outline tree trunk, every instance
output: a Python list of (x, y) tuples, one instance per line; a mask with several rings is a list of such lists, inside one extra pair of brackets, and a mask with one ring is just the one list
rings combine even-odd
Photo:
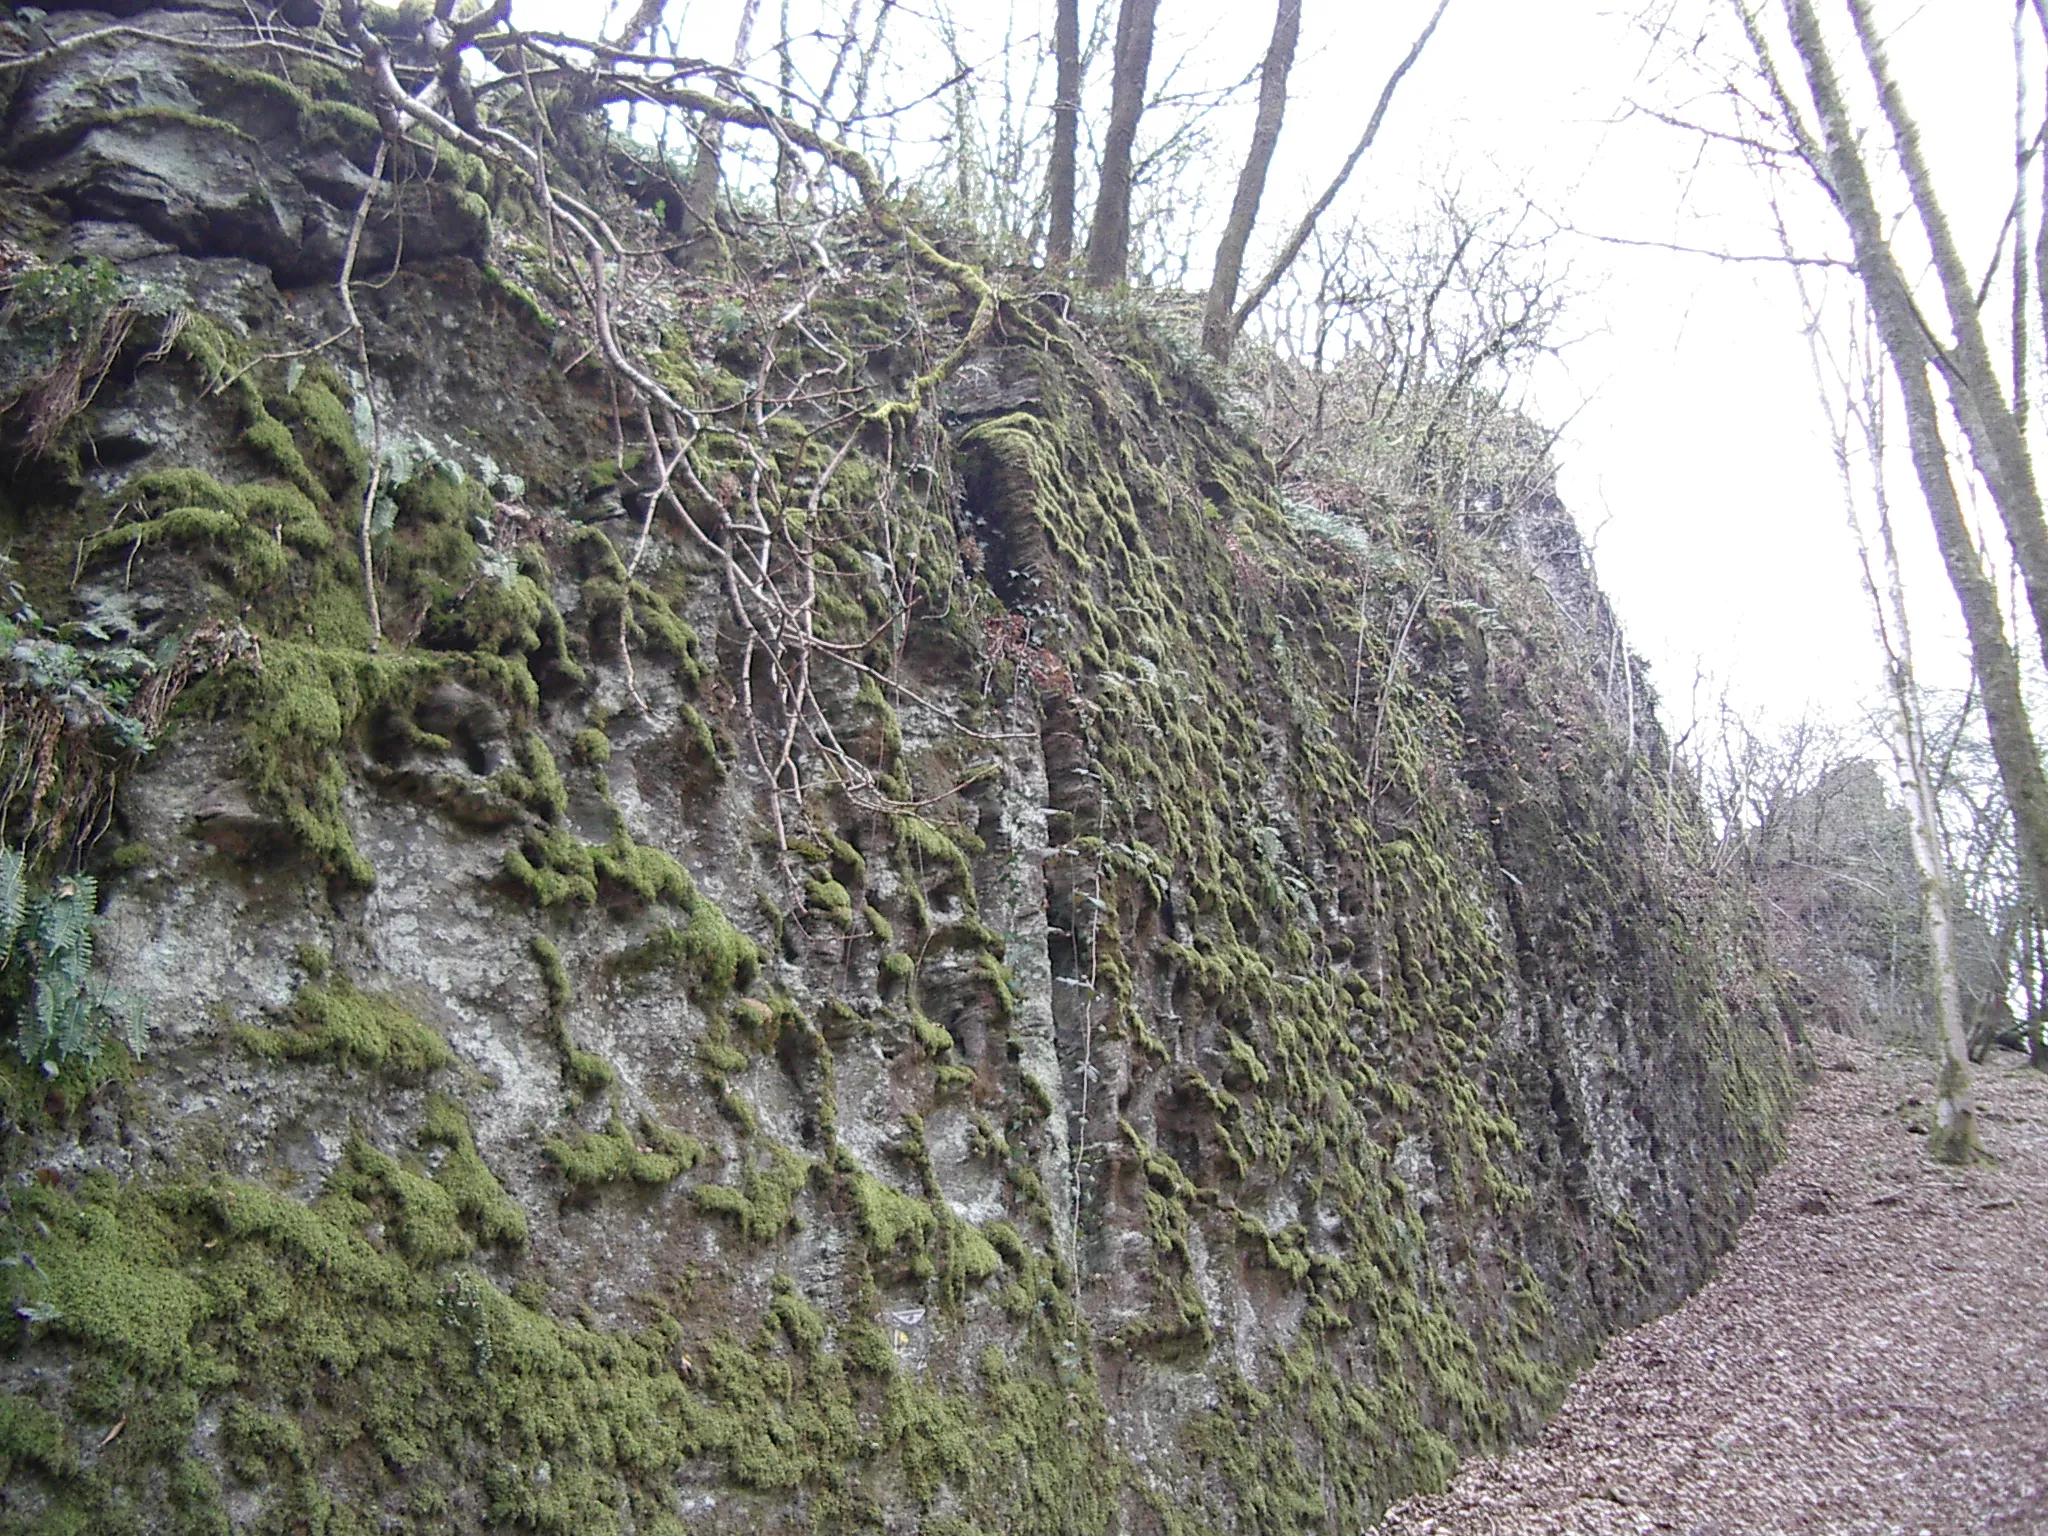
[(1297, 225), (1279, 255), (1236, 309), (1231, 322), (1234, 333), (1242, 330), (1247, 321), (1298, 258), (1320, 218), (1332, 204), (1364, 155), (1374, 142), (1400, 82), (1415, 65), (1446, 11), (1451, 0), (1440, 0), (1426, 25), (1405, 57), (1386, 80), (1363, 135), (1320, 198)]
[[(1969, 1079), (1970, 1044), (1956, 956), (1949, 865), (1941, 830), (1937, 770), (1928, 747), (1924, 713), (1913, 664), (1903, 581), (1886, 498), (1880, 483), (1878, 503), (1896, 642), (1889, 645), (1889, 674), (1909, 798), (1911, 843), (1920, 884), (1920, 906), (1933, 972), (1934, 999), (1943, 1059), (1937, 1086), (1934, 1122), (1929, 1131), (1928, 1154), (1940, 1161), (1964, 1165), (1981, 1154), (1974, 1121), (1974, 1102)], [(1874, 444), (1874, 470), (1882, 476), (1882, 439)], [(1927, 389), (1926, 409), (1933, 409), (1932, 391)], [(1886, 628), (1880, 610), (1880, 637)], [(1883, 607), (1873, 590), (1873, 602)]]
[(1206, 304), (1202, 336), (1203, 349), (1216, 361), (1228, 362), (1236, 335), (1234, 313), (1244, 255), (1255, 225), (1272, 157), (1281, 131), (1287, 99), (1287, 84), (1299, 37), (1301, 0), (1279, 0), (1272, 39), (1262, 67), (1259, 103), (1250, 149), (1240, 177), (1229, 219), (1219, 243), (1214, 273)]
[(1847, 0), (1867, 66), (1906, 173), (1916, 213), (1928, 240), (1956, 343), (1937, 354), (1970, 448), (1971, 461), (1988, 488), (2008, 535), (2033, 616), (2044, 663), (2048, 663), (2048, 523), (2017, 414), (2008, 402), (1984, 332), (1976, 292), (1937, 195), (1920, 144), (1918, 127), (1890, 70), (1867, 0)]
[(1056, 93), (1053, 105), (1053, 135), (1048, 174), (1049, 224), (1046, 257), (1047, 268), (1062, 268), (1071, 263), (1073, 255), (1077, 189), (1078, 129), (1083, 78), (1078, 0), (1058, 0), (1055, 25)]
[[(684, 230), (688, 236), (716, 229), (716, 203), (720, 177), (724, 123), (707, 119), (700, 128), (698, 148), (685, 197)], [(760, 0), (746, 0), (740, 21), (733, 56), (733, 66), (736, 71), (744, 70), (747, 62), (751, 33), (758, 12)]]
[(1923, 739), (1908, 744), (1913, 792), (1911, 807), (1912, 843), (1922, 888), (1922, 909), (1935, 976), (1935, 1000), (1943, 1050), (1942, 1068), (1937, 1083), (1934, 1125), (1929, 1130), (1928, 1152), (1939, 1161), (1961, 1165), (1976, 1160), (1982, 1151), (1974, 1123), (1974, 1102), (1967, 1067), (1969, 1047), (1954, 949), (1954, 936), (1932, 775)]
[(1974, 543), (1951, 474), (1936, 399), (1927, 374), (1931, 348), (1902, 271), (1884, 238), (1881, 216), (1811, 0), (1783, 0), (1792, 32), (1823, 125), (1825, 166), (1815, 167), (1826, 179), (1849, 230), (1871, 311), (1903, 394), (1913, 464), (1931, 516), (1941, 555), (1965, 621), (1973, 670), (1980, 687), (1994, 758), (2014, 817), (2021, 878), (2037, 901), (2048, 889), (2048, 789), (2022, 693), (2018, 658), (2006, 635), (1997, 589)]
[(1128, 278), (1134, 141), (1145, 102), (1158, 0), (1121, 0), (1114, 60), (1111, 114), (1105, 138), (1099, 190), (1086, 256), (1087, 280), (1092, 287), (1106, 289), (1122, 285)]

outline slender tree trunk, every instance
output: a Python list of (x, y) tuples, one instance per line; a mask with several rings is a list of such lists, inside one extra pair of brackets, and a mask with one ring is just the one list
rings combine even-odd
[[(707, 119), (700, 128), (698, 148), (685, 197), (684, 226), (686, 235), (715, 230), (717, 193), (719, 188), (724, 123)], [(748, 59), (751, 34), (758, 12), (760, 0), (747, 0), (740, 19), (733, 57), (734, 70), (744, 70)]]
[(1083, 81), (1078, 0), (1057, 0), (1055, 27), (1056, 92), (1053, 107), (1053, 135), (1048, 172), (1049, 228), (1045, 263), (1050, 268), (1064, 268), (1073, 258), (1077, 189), (1078, 139), (1080, 104)]
[(1279, 0), (1273, 34), (1262, 68), (1258, 109), (1249, 153), (1242, 169), (1230, 215), (1219, 244), (1214, 273), (1206, 304), (1202, 337), (1203, 349), (1215, 360), (1228, 362), (1237, 332), (1234, 314), (1244, 255), (1254, 228), (1270, 165), (1283, 124), (1289, 75), (1299, 39), (1301, 0)]
[(1238, 306), (1232, 319), (1233, 330), (1240, 331), (1304, 249), (1322, 215), (1326, 212), (1376, 138), (1400, 82), (1415, 65), (1448, 8), (1450, 0), (1440, 0), (1425, 27), (1385, 83), (1363, 135), (1320, 198), (1297, 225), (1278, 256)]
[(1121, 0), (1114, 61), (1111, 114), (1105, 137), (1099, 191), (1086, 255), (1087, 277), (1090, 286), (1106, 289), (1122, 285), (1128, 277), (1134, 142), (1145, 103), (1158, 0)]
[[(1876, 639), (1883, 654), (1893, 713), (1892, 751), (1908, 796), (1910, 843), (1919, 880), (1919, 908), (1931, 962), (1933, 997), (1943, 1058), (1928, 1152), (1939, 1160), (1968, 1163), (1979, 1154), (1967, 1065), (1971, 1051), (1956, 960), (1949, 863), (1941, 830), (1938, 794), (1941, 772), (1929, 748), (1922, 700), (1915, 673), (1909, 617), (1885, 479), (1886, 445), (1884, 398), (1879, 367), (1869, 348), (1850, 348), (1850, 354), (1867, 359), (1860, 375), (1839, 380), (1848, 397), (1836, 422), (1835, 449), (1845, 506)], [(1881, 587), (1859, 504), (1850, 431), (1853, 422), (1861, 430), (1861, 452), (1870, 476), (1885, 577)], [(1819, 335), (1822, 316), (1800, 282), (1806, 304), (1809, 353), (1824, 406), (1829, 403), (1829, 387)], [(1934, 405), (1922, 368), (1921, 381), (1927, 411)], [(1921, 413), (1909, 405), (1909, 426)]]
[[(1938, 350), (1935, 359), (1947, 379), (1975, 467), (1986, 484), (2006, 530), (2029, 602), (2044, 662), (2048, 662), (2048, 523), (2017, 413), (2007, 401), (1983, 326), (1975, 290), (1938, 197), (1920, 144), (1918, 127), (1892, 74), (1867, 0), (1847, 0), (1862, 51), (1904, 167), (1918, 220), (1927, 236), (1955, 340), (1953, 347)], [(1800, 9), (1811, 12), (1809, 0), (1800, 0)]]
[(1874, 193), (1811, 0), (1783, 0), (1821, 121), (1826, 145), (1819, 171), (1834, 194), (1850, 233), (1870, 309), (1899, 384), (1907, 418), (1912, 461), (1931, 516), (1940, 553), (1961, 609), (2000, 780), (2014, 815), (2021, 878), (2035, 900), (2048, 892), (2048, 789), (2023, 696), (2017, 655), (2007, 638), (1997, 590), (1972, 537), (1951, 473), (1938, 405), (1928, 375), (1931, 348), (1905, 278), (1886, 241)]
[[(1907, 742), (1912, 842), (1921, 888), (1921, 904), (1934, 971), (1936, 1009), (1944, 1056), (1936, 1090), (1935, 1122), (1929, 1131), (1928, 1152), (1938, 1161), (1961, 1164), (1973, 1161), (1982, 1153), (1974, 1122), (1974, 1098), (1968, 1075), (1969, 1041), (1962, 1005), (1945, 863), (1941, 850), (1936, 796), (1923, 738)], [(1912, 681), (1908, 676), (1898, 684), (1902, 729), (1914, 732)]]
[[(1934, 1000), (1943, 1058), (1928, 1149), (1936, 1160), (1958, 1164), (1972, 1162), (1981, 1152), (1974, 1121), (1974, 1098), (1968, 1075), (1969, 1039), (1956, 957), (1949, 864), (1941, 831), (1938, 773), (1928, 747), (1922, 703), (1914, 667), (1903, 580), (1883, 479), (1883, 438), (1874, 432), (1871, 443), (1879, 522), (1887, 575), (1887, 588), (1896, 640), (1886, 642), (1901, 758), (1910, 788), (1909, 825), (1920, 890), (1922, 918), (1933, 969)], [(1883, 605), (1870, 582), (1881, 640), (1885, 640)], [(1865, 421), (1875, 418), (1879, 402), (1871, 401)], [(1868, 551), (1864, 551), (1864, 569), (1869, 583)]]
[(2014, 166), (2015, 174), (2013, 212), (2011, 379), (2014, 413), (2018, 429), (2024, 441), (2029, 415), (2028, 363), (2031, 315), (2030, 311), (2029, 192), (2030, 153), (2026, 114), (2028, 96), (2024, 20), (2024, 3), (2015, 5), (2012, 34), (2014, 57)]

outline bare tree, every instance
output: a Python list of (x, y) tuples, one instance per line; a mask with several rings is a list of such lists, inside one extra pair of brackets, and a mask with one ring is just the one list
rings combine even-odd
[[(1892, 719), (1887, 737), (1906, 796), (1942, 1065), (1928, 1151), (1939, 1160), (1965, 1164), (1980, 1155), (1969, 1075), (1970, 1043), (1958, 963), (1957, 908), (1939, 800), (1943, 772), (1916, 675), (1904, 585), (1884, 473), (1886, 453), (1885, 397), (1875, 341), (1852, 346), (1849, 362), (1830, 373), (1822, 340), (1820, 308), (1809, 294), (1804, 274), (1794, 270), (1807, 311), (1806, 332), (1818, 391), (1832, 421), (1837, 470), (1876, 639), (1882, 653)], [(1859, 504), (1857, 460), (1861, 457), (1883, 570), (1882, 581)]]
[(1104, 142), (1098, 197), (1086, 255), (1087, 281), (1096, 288), (1110, 288), (1125, 282), (1128, 271), (1133, 180), (1133, 147), (1144, 107), (1153, 46), (1158, 0), (1122, 0), (1115, 48), (1111, 111)]
[(1257, 331), (1264, 344), (1245, 361), (1265, 402), (1269, 452), (1312, 500), (1349, 501), (1358, 495), (1433, 500), (1479, 518), (1514, 508), (1548, 485), (1549, 434), (1536, 431), (1520, 408), (1532, 365), (1554, 350), (1568, 293), (1548, 231), (1533, 209), (1475, 210), (1458, 187), (1446, 187), (1429, 210), (1407, 224), (1376, 230), (1362, 222), (1315, 235), (1299, 271), (1280, 286)]
[(1228, 361), (1239, 328), (1234, 322), (1234, 308), (1245, 252), (1255, 224), (1271, 161), (1280, 135), (1287, 98), (1287, 87), (1300, 33), (1301, 0), (1279, 0), (1272, 39), (1262, 67), (1259, 101), (1250, 149), (1241, 172), (1231, 212), (1220, 240), (1204, 316), (1202, 342), (1205, 352), (1219, 361)]
[[(1947, 385), (1975, 466), (2005, 526), (2034, 617), (2043, 659), (2048, 662), (2048, 526), (2017, 411), (2007, 399), (1983, 326), (1981, 294), (1967, 271), (1922, 150), (1920, 132), (1890, 67), (1867, 0), (1846, 0), (1859, 42), (1910, 191), (1914, 212), (1929, 246), (1954, 341), (1946, 345), (1928, 335), (1933, 361)], [(1797, 0), (1795, 24), (1803, 58), (1808, 47), (1824, 47), (1809, 0)]]
[[(1966, 378), (1979, 351), (1973, 343), (1945, 350), (1932, 337), (1885, 228), (1857, 125), (1851, 114), (1812, 0), (1782, 0), (1794, 44), (1820, 124), (1821, 138), (1812, 135), (1777, 68), (1756, 16), (1739, 0), (1734, 0), (1742, 25), (1799, 156), (1832, 197), (1851, 238), (1869, 311), (1900, 389), (1912, 462), (1931, 516), (1940, 553), (1961, 609), (1996, 760), (2018, 830), (2022, 869), (2031, 891), (2048, 891), (2048, 789), (2022, 689), (2018, 657), (2007, 635), (1997, 585), (1971, 532), (1955, 480), (1929, 369), (1941, 367), (1971, 439), (1985, 446), (1975, 458), (1981, 473), (2003, 475), (2010, 489), (2031, 477), (2010, 454), (2000, 458), (2000, 432), (1989, 427), (1991, 400), (1971, 402)], [(1908, 176), (1932, 203), (1932, 191), (1923, 165)], [(1873, 73), (1883, 79), (1882, 54), (1873, 51)], [(1921, 206), (1923, 228), (1943, 227)], [(1896, 106), (1895, 134), (1906, 119)]]
[(1053, 109), (1053, 137), (1048, 173), (1048, 232), (1045, 261), (1048, 267), (1061, 268), (1072, 261), (1075, 226), (1079, 129), (1083, 73), (1078, 0), (1056, 0), (1055, 41), (1056, 91)]
[(1425, 27), (1385, 83), (1363, 135), (1319, 199), (1295, 227), (1277, 257), (1237, 307), (1231, 321), (1232, 332), (1239, 332), (1301, 254), (1320, 220), (1342, 190), (1361, 159), (1375, 141), (1398, 86), (1415, 65), (1448, 8), (1450, 0), (1440, 0)]

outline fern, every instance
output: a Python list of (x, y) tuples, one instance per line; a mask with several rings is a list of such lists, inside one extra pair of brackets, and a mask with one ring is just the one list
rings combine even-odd
[(121, 995), (92, 973), (97, 924), (97, 881), (88, 874), (62, 879), (49, 891), (29, 890), (24, 856), (16, 850), (0, 850), (0, 995), (12, 1000), (16, 1021), (16, 1045), (22, 1058), (54, 1077), (70, 1064), (90, 1065), (115, 1041), (139, 1058), (148, 1034), (137, 1003)]
[(0, 975), (4, 973), (11, 961), (17, 935), (25, 922), (27, 911), (26, 859), (20, 851), (0, 848)]

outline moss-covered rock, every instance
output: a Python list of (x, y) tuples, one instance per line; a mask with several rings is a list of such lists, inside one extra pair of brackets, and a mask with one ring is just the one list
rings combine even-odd
[[(519, 312), (518, 292), (574, 307), (514, 176), (430, 135), (404, 148), (398, 211), (427, 209), (434, 253), (491, 215), (509, 230), (489, 269), (371, 244), (388, 286), (359, 288), (372, 381), (324, 353), (330, 273), (283, 298), (186, 231), (180, 261), (208, 271), (167, 353), (112, 372), (94, 409), (147, 413), (146, 460), (119, 470), (54, 461), (0, 490), (0, 522), (43, 609), (90, 601), (140, 647), (203, 633), (210, 647), (146, 772), (122, 757), (84, 820), (152, 856), (107, 856), (107, 969), (160, 1019), (168, 1048), (128, 1080), (50, 1094), (0, 1151), (7, 1280), (28, 1344), (0, 1373), (0, 1530), (616, 1531), (925, 1529), (951, 1536), (1361, 1529), (1388, 1500), (1528, 1428), (1602, 1338), (1703, 1278), (1771, 1156), (1791, 1077), (1785, 1022), (1742, 895), (1703, 878), (1700, 815), (1651, 716), (1615, 721), (1570, 626), (1603, 622), (1585, 590), (1549, 585), (1520, 550), (1575, 545), (1542, 505), (1502, 539), (1445, 508), (1337, 504), (1307, 516), (1157, 327), (1012, 297), (964, 375), (921, 355), (963, 317), (928, 308), (928, 279), (973, 274), (941, 257), (907, 269), (908, 225), (815, 271), (802, 251), (742, 262), (747, 290), (632, 257), (627, 340), (698, 415), (664, 499), (607, 378)], [(254, 187), (309, 147), (366, 168), (380, 132), (348, 76), (189, 57), (151, 42), (146, 63), (190, 98), (180, 144), (244, 144)], [(652, 209), (672, 168), (552, 102), (554, 172), (663, 242)], [(261, 837), (195, 837), (242, 790)], [(14, 116), (55, 124), (57, 87), (37, 73)], [(368, 23), (404, 46), (426, 22), (417, 6)], [(304, 256), (245, 246), (296, 289)], [(863, 428), (813, 416), (825, 379)], [(753, 411), (763, 386), (811, 403)]]

